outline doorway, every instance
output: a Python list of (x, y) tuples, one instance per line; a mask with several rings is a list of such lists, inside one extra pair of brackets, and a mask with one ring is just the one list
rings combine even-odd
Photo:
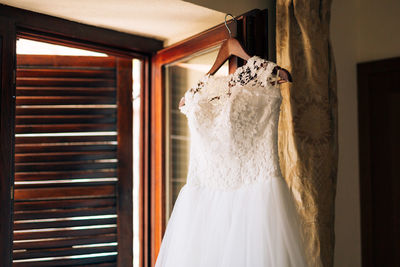
[(400, 111), (400, 58), (389, 59), (358, 64), (359, 137), (360, 167), (361, 224), (362, 236), (362, 265), (367, 267), (380, 266), (400, 266), (400, 248), (399, 244), (400, 234), (399, 228), (400, 222), (400, 171), (398, 167), (398, 152), (400, 148), (400, 125), (399, 121)]

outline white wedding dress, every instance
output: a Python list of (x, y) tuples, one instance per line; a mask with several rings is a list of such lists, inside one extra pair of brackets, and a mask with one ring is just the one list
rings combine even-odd
[(280, 171), (278, 155), (277, 136), (281, 97), (279, 86), (275, 85), (276, 77), (272, 72), (276, 64), (254, 55), (232, 74), (225, 76), (204, 75), (196, 85), (185, 93), (185, 105), (179, 109), (187, 116), (190, 133), (190, 158), (187, 182), (180, 191), (166, 229), (155, 267), (299, 267), (306, 266), (300, 227), (293, 200)]

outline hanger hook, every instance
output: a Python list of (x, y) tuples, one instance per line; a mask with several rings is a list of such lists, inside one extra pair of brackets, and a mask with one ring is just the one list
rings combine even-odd
[(227, 20), (226, 20), (228, 16), (231, 16), (234, 20), (234, 22), (235, 20), (237, 24), (237, 19), (231, 14), (227, 13), (229, 14), (226, 14), (225, 18), (225, 22), (224, 22), (227, 29), (229, 33), (229, 36), (232, 37), (231, 31), (228, 26), (227, 24)]

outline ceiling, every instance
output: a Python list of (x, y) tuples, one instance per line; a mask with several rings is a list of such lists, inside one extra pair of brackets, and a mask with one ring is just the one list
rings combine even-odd
[(29, 10), (95, 26), (106, 28), (128, 33), (151, 37), (164, 41), (165, 46), (184, 39), (190, 36), (223, 22), (225, 14), (221, 12), (191, 3), (178, 0), (115, 0), (111, 1), (99, 0), (0, 0), (0, 3), (7, 5)]

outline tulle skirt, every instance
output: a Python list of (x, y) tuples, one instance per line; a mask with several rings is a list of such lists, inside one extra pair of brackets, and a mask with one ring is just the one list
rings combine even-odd
[(195, 186), (188, 184), (184, 185), (179, 194), (165, 232), (155, 267), (299, 267), (306, 266), (303, 243), (301, 238), (299, 222), (292, 198), (282, 178), (273, 177), (265, 181), (243, 186), (233, 191), (225, 191)]

